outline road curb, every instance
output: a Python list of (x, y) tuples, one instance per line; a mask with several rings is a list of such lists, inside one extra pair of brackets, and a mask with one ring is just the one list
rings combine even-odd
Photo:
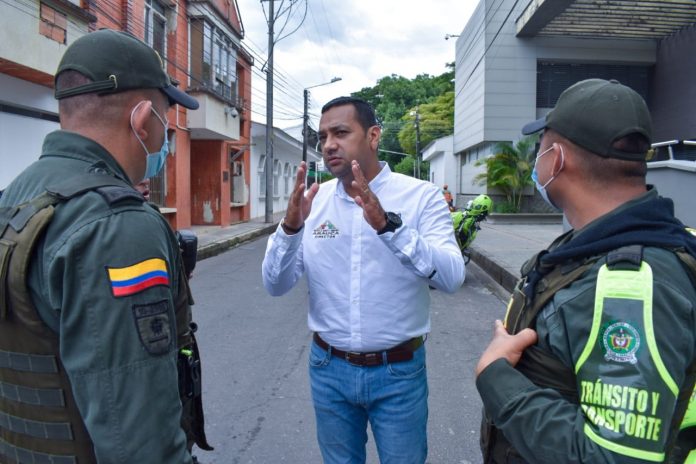
[(519, 278), (519, 277), (501, 266), (477, 249), (473, 247), (470, 250), (471, 259), (493, 279), (497, 283), (503, 287), (507, 291), (511, 293), (513, 290)]
[(258, 229), (247, 232), (234, 236), (200, 246), (197, 251), (197, 261), (198, 261), (212, 257), (222, 253), (243, 243), (254, 239), (264, 235), (270, 234), (276, 230), (278, 223), (273, 223), (264, 226)]

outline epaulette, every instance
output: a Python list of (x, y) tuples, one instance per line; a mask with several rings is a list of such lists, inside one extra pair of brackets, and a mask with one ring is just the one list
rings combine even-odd
[(96, 189), (96, 190), (106, 201), (110, 206), (127, 200), (140, 202), (141, 203), (145, 201), (144, 197), (136, 190), (130, 187), (120, 186), (107, 186)]

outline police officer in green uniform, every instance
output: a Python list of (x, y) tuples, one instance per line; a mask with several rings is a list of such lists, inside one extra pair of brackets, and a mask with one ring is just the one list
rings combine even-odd
[[(173, 86), (156, 51), (128, 33), (100, 29), (75, 40), (66, 50), (56, 74), (56, 97), (59, 101), (61, 129), (45, 137), (41, 158), (18, 176), (5, 191), (0, 201), (5, 217), (0, 219), (0, 261), (3, 272), (0, 312), (0, 463), (192, 463), (192, 443), (209, 450), (203, 430), (197, 352), (191, 329), (190, 298), (177, 241), (163, 217), (144, 202), (131, 185), (160, 171), (168, 154), (167, 113), (174, 103), (195, 110), (197, 101)], [(54, 214), (32, 250), (23, 250), (19, 233), (31, 228), (32, 220), (45, 212)], [(21, 262), (22, 254), (28, 255), (26, 272), (12, 263)], [(47, 197), (54, 205), (45, 209)]]
[(523, 134), (544, 130), (532, 176), (542, 197), (562, 211), (573, 228), (522, 266), (522, 278), (512, 295), (504, 323), (497, 321), (493, 339), (482, 355), (476, 369), (476, 384), (485, 408), (481, 439), (485, 463), (601, 463), (694, 462), (694, 403), (693, 399), (696, 351), (696, 240), (673, 215), (673, 203), (645, 184), (647, 154), (650, 147), (651, 119), (645, 102), (636, 92), (614, 80), (589, 79), (567, 88), (549, 115), (524, 127)]

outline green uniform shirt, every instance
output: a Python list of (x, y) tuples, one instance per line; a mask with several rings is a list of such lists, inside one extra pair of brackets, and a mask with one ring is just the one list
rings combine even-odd
[[(174, 300), (181, 287), (178, 279), (180, 262), (176, 240), (166, 222), (157, 212), (136, 197), (112, 201), (94, 190), (57, 205), (54, 217), (34, 255), (29, 274), (29, 285), (33, 300), (42, 318), (60, 337), (60, 358), (70, 379), (78, 408), (93, 442), (99, 463), (191, 463), (192, 459), (186, 447), (186, 436), (180, 425), (182, 409), (178, 389), (176, 327)], [(75, 133), (56, 131), (46, 137), (41, 158), (24, 171), (3, 193), (0, 206), (16, 205), (42, 193), (47, 184), (92, 171), (108, 173), (131, 184), (126, 174), (106, 150), (96, 143)]]
[[(589, 439), (583, 430), (587, 420), (579, 405), (567, 401), (556, 390), (539, 388), (502, 358), (488, 366), (479, 376), (476, 383), (486, 409), (495, 424), (528, 462), (630, 463), (643, 461), (612, 452)], [(696, 292), (683, 265), (674, 253), (658, 248), (645, 248), (643, 258), (653, 269), (653, 321), (657, 348), (671, 377), (681, 387), (688, 366), (696, 356)], [(571, 369), (576, 366), (589, 337), (593, 319), (597, 273), (603, 263), (601, 259), (591, 269), (565, 289), (558, 291), (549, 304), (544, 307), (537, 318), (538, 345), (553, 354)], [(581, 234), (590, 227), (602, 227), (619, 211), (615, 210), (595, 221), (573, 235)], [(638, 203), (658, 194), (653, 190), (633, 201)], [(643, 379), (638, 384), (648, 385), (660, 379)], [(667, 428), (671, 420), (671, 415), (660, 418)]]

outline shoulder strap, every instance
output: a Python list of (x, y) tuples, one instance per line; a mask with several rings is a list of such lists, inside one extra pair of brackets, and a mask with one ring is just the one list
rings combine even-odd
[[(668, 458), (664, 462), (682, 462), (686, 455), (694, 448), (692, 436), (694, 435), (693, 426), (685, 427), (682, 431), (682, 424), (689, 408), (693, 408), (696, 400), (693, 399), (696, 394), (696, 360), (694, 360), (687, 370), (683, 384), (678, 395), (673, 418), (670, 427), (667, 445), (666, 449)], [(687, 270), (692, 283), (696, 288), (696, 259), (690, 254), (682, 250), (676, 250), (675, 253)], [(682, 436), (688, 436), (687, 440)]]
[(522, 329), (527, 327), (534, 328), (536, 319), (539, 312), (551, 299), (560, 290), (566, 287), (576, 280), (588, 270), (596, 261), (599, 257), (589, 258), (583, 262), (575, 262), (562, 266), (560, 265), (556, 267), (536, 283), (532, 302), (529, 308), (527, 308), (512, 321), (511, 327), (515, 333)]
[(61, 200), (66, 200), (74, 197), (82, 193), (102, 187), (108, 186), (131, 187), (129, 184), (122, 180), (106, 174), (96, 173), (91, 173), (80, 177), (72, 177), (49, 185), (46, 189), (47, 192), (56, 196)]
[(127, 187), (128, 183), (108, 175), (95, 173), (64, 179), (48, 186), (45, 192), (18, 206), (0, 208), (0, 319), (5, 319), (9, 317), (11, 307), (21, 307), (25, 309), (33, 306), (26, 284), (30, 260), (37, 243), (53, 217), (55, 205), (68, 200), (88, 191), (108, 186)]

